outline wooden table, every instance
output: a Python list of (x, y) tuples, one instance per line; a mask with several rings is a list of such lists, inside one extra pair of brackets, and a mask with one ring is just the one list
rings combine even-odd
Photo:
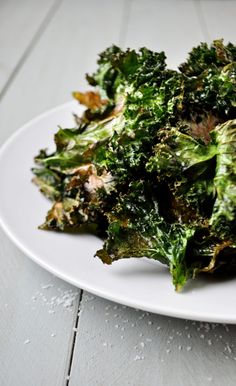
[[(88, 294), (58, 279), (39, 267), (17, 249), (0, 230), (0, 307), (1, 311), (0, 326), (0, 386), (54, 386), (58, 385), (107, 386), (196, 386), (200, 385), (229, 386), (236, 384), (236, 326), (230, 326), (186, 321), (155, 315), (121, 306)], [(166, 50), (168, 57), (168, 64), (174, 66), (181, 62), (193, 45), (219, 37), (236, 42), (235, 22), (236, 2), (227, 0), (192, 1), (188, 0), (165, 1), (161, 0), (84, 0), (0, 0), (0, 139), (1, 143), (24, 123), (45, 110), (69, 100), (71, 90), (86, 89), (84, 74), (95, 70), (97, 54), (112, 43), (127, 47), (146, 46), (155, 50)]]

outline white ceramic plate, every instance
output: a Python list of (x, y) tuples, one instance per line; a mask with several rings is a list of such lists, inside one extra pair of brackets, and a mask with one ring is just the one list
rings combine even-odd
[(53, 148), (53, 135), (59, 124), (63, 127), (73, 127), (73, 121), (72, 112), (80, 113), (81, 109), (76, 103), (70, 102), (46, 113), (27, 124), (12, 136), (0, 150), (0, 222), (3, 228), (16, 245), (31, 258), (41, 266), (63, 279), (77, 286), (102, 297), (124, 304), (156, 313), (184, 318), (216, 322), (236, 323), (236, 308), (235, 303), (236, 279), (221, 280), (212, 278), (201, 278), (189, 283), (181, 294), (175, 293), (169, 273), (165, 267), (157, 263), (153, 264), (145, 259), (131, 259), (118, 261), (111, 266), (104, 266), (99, 259), (93, 257), (95, 252), (102, 244), (101, 240), (91, 235), (72, 235), (41, 231), (36, 227), (43, 222), (46, 213), (50, 206), (50, 202), (41, 195), (37, 188), (31, 183), (32, 175), (30, 170), (33, 165), (33, 158), (41, 148)]

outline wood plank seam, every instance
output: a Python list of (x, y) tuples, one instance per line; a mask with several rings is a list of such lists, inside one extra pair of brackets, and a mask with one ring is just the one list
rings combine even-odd
[(0, 101), (2, 100), (4, 96), (16, 77), (22, 67), (34, 48), (37, 44), (47, 27), (48, 26), (58, 10), (63, 0), (55, 0), (52, 6), (49, 10), (48, 12), (39, 26), (39, 27), (26, 48), (7, 80), (0, 93)]
[(208, 27), (206, 21), (204, 13), (202, 8), (201, 1), (199, 0), (194, 0), (194, 4), (196, 12), (197, 18), (198, 16), (199, 23), (201, 27), (203, 35), (206, 41), (211, 41), (211, 39)]
[(77, 314), (75, 319), (75, 323), (73, 328), (74, 332), (72, 340), (72, 342), (70, 350), (69, 362), (68, 367), (66, 379), (66, 386), (69, 386), (71, 372), (74, 354), (76, 341), (78, 336), (78, 332), (80, 315), (80, 309), (84, 291), (81, 288), (81, 290), (78, 303)]
[(119, 36), (119, 44), (123, 49), (125, 46), (125, 45), (127, 38), (127, 31), (130, 17), (132, 6), (133, 0), (126, 0), (123, 4), (123, 13), (121, 22), (121, 26)]
[[(126, 41), (127, 35), (128, 25), (131, 12), (132, 4), (133, 0), (128, 0), (124, 2), (123, 7), (123, 13), (121, 23), (120, 31), (118, 40), (121, 47), (124, 47)], [(72, 367), (74, 356), (76, 344), (76, 340), (78, 339), (79, 321), (80, 308), (83, 296), (83, 290), (81, 289), (80, 297), (79, 300), (77, 313), (77, 317), (75, 321), (74, 331), (74, 335), (72, 341), (70, 357), (69, 363), (66, 380), (66, 386), (69, 386), (70, 382), (70, 378)]]

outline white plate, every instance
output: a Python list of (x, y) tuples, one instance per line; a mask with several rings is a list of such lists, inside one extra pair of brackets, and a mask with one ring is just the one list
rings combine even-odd
[(70, 102), (46, 113), (30, 122), (14, 134), (0, 150), (0, 222), (3, 228), (16, 245), (31, 258), (40, 265), (64, 280), (99, 296), (127, 305), (156, 313), (183, 318), (217, 322), (236, 323), (236, 308), (235, 303), (236, 279), (221, 280), (213, 278), (196, 279), (187, 285), (184, 291), (180, 294), (175, 293), (169, 273), (165, 267), (157, 263), (153, 264), (145, 259), (131, 259), (118, 261), (111, 266), (104, 266), (99, 259), (93, 257), (95, 252), (102, 244), (101, 240), (91, 235), (73, 235), (41, 231), (36, 227), (43, 222), (46, 213), (50, 206), (50, 202), (42, 196), (36, 187), (31, 183), (32, 175), (30, 170), (33, 165), (33, 157), (38, 153), (39, 149), (49, 147), (53, 149), (53, 135), (59, 124), (63, 127), (73, 127), (73, 121), (72, 112), (82, 112), (76, 102)]

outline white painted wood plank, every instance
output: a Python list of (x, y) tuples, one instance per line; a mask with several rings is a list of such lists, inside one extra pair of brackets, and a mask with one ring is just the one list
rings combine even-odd
[(187, 53), (191, 50), (193, 46), (204, 40), (202, 29), (196, 10), (195, 6), (193, 1), (179, 0), (170, 0), (166, 1), (160, 0), (134, 0), (131, 5), (131, 12), (126, 36), (125, 45), (136, 48), (145, 46), (153, 50), (159, 51), (163, 50), (166, 52), (168, 65), (172, 67), (177, 67), (185, 58)]
[(0, 48), (1, 52), (0, 57), (0, 91), (6, 83), (19, 62), (22, 56), (26, 51), (39, 28), (55, 1), (56, 0), (41, 0), (40, 2), (36, 0), (24, 0), (19, 2), (18, 0), (4, 0), (0, 2)]
[[(7, 385), (60, 385), (65, 384), (70, 360), (70, 348), (72, 344), (74, 333), (73, 328), (77, 314), (79, 295), (79, 290), (62, 282), (37, 266), (16, 249), (5, 235), (0, 230), (0, 259), (1, 263), (0, 278), (0, 308), (1, 312), (0, 327), (0, 385)], [(28, 43), (45, 17), (51, 12), (52, 1), (43, 1), (41, 5), (24, 0), (20, 4), (11, 0), (6, 3), (1, 3), (1, 8), (0, 25), (1, 39), (5, 34), (5, 41), (1, 42), (1, 57), (8, 66), (2, 66), (8, 70), (0, 75), (0, 81), (6, 84), (12, 71), (18, 64)], [(11, 121), (12, 107), (6, 104), (4, 111)], [(18, 46), (14, 47), (13, 43), (14, 37), (18, 37), (21, 31), (25, 34), (18, 39)], [(17, 110), (22, 108), (22, 99), (20, 98), (14, 109), (17, 117)], [(9, 30), (9, 35), (6, 40), (7, 30)], [(13, 91), (17, 89), (12, 84)]]
[[(234, 359), (235, 329), (231, 326), (229, 333), (221, 326), (211, 327), (209, 333), (207, 325), (194, 324), (158, 316), (151, 316), (144, 313), (122, 308), (100, 299), (84, 298), (84, 309), (81, 315), (71, 375), (71, 384), (111, 386), (118, 385), (190, 385), (226, 384), (230, 386), (234, 381)], [(68, 90), (75, 88), (75, 76), (84, 88), (83, 72), (94, 69), (94, 56), (96, 52), (112, 42), (118, 42), (118, 27), (122, 14), (121, 5), (112, 6), (107, 10), (107, 2), (102, 2), (105, 9), (95, 8), (95, 2), (86, 2), (83, 7), (68, 0), (59, 11), (13, 84), (9, 89), (0, 108), (0, 123), (3, 128), (2, 140), (21, 123), (43, 110), (69, 98)], [(46, 316), (40, 308), (47, 307), (53, 294), (47, 296), (49, 300), (36, 307), (37, 317), (33, 318), (28, 311), (25, 303), (33, 301), (32, 297), (39, 291), (39, 302), (44, 295), (40, 295), (40, 285), (51, 283), (51, 276), (24, 258), (15, 255), (20, 253), (7, 246), (4, 255), (8, 255), (7, 260), (7, 268), (3, 269), (2, 276), (6, 276), (6, 282), (10, 286), (8, 304), (5, 289), (1, 298), (12, 310), (0, 324), (0, 330), (6, 332), (11, 330), (15, 333), (12, 345), (4, 340), (4, 335), (0, 335), (0, 353), (7, 357), (4, 363), (4, 372), (0, 383), (10, 385), (42, 385), (63, 384), (62, 372), (56, 377), (55, 351), (44, 338), (49, 334), (59, 333), (54, 338), (61, 334), (60, 316), (58, 315), (58, 331), (47, 327), (49, 310), (45, 308)], [(24, 331), (25, 341), (30, 338), (32, 343), (22, 344), (24, 348), (32, 350), (25, 357), (24, 350), (18, 354), (9, 368), (10, 360), (20, 347), (14, 343), (19, 341), (21, 331), (10, 322), (15, 313), (21, 324), (27, 327)], [(107, 22), (109, 27), (100, 31), (102, 12), (108, 20), (114, 12), (114, 19)], [(70, 335), (66, 337), (67, 341), (71, 341), (71, 329), (73, 318), (70, 318), (63, 331), (70, 330)], [(62, 286), (61, 281), (56, 281), (53, 287), (41, 292), (53, 290), (57, 294), (57, 285)], [(6, 275), (7, 269), (14, 270), (12, 284), (9, 280), (10, 273)], [(63, 350), (63, 364), (68, 363), (65, 357), (65, 347), (61, 346)], [(36, 334), (41, 328), (42, 333), (33, 345)], [(88, 14), (93, 11), (95, 16), (89, 16), (93, 23), (88, 24)], [(44, 373), (42, 368), (46, 366), (42, 358), (50, 362)], [(190, 328), (192, 336), (188, 338), (185, 327)], [(18, 289), (15, 283), (24, 289), (25, 296)], [(33, 369), (25, 375), (25, 371), (33, 364)], [(14, 378), (7, 378), (10, 373), (15, 372)], [(61, 353), (57, 346), (57, 360)], [(78, 50), (83, 40), (83, 51)], [(30, 280), (34, 274), (36, 284)], [(38, 278), (41, 270), (43, 280)], [(79, 64), (75, 73), (75, 63)], [(16, 292), (11, 292), (15, 284)], [(45, 356), (48, 350), (50, 358)], [(49, 375), (49, 367), (53, 371)], [(130, 44), (135, 41), (130, 38)], [(9, 112), (14, 111), (13, 117)], [(19, 303), (12, 301), (16, 298)], [(80, 68), (84, 69), (78, 74)], [(179, 344), (183, 347), (180, 351)]]
[(125, 307), (88, 294), (84, 294), (81, 306), (80, 319), (72, 367), (70, 386), (84, 385), (89, 386), (97, 385), (102, 386), (174, 386), (178, 385), (185, 386), (205, 386), (209, 385), (220, 386), (224, 385), (234, 386), (236, 381), (235, 365), (236, 355), (236, 326), (228, 326), (188, 321), (155, 315)]
[[(64, 385), (71, 353), (73, 333), (73, 327), (77, 315), (78, 291), (41, 269), (21, 254), (4, 235), (0, 232), (0, 258), (1, 264), (0, 277), (1, 287), (0, 306), (3, 316), (0, 320), (0, 384), (13, 386), (24, 385), (45, 386)], [(108, 0), (80, 2), (70, 0), (64, 2), (17, 73), (15, 79), (5, 94), (0, 106), (0, 143), (23, 123), (37, 114), (70, 98), (70, 91), (85, 85), (84, 72), (94, 70), (97, 53), (110, 44), (118, 41), (124, 2), (112, 2)], [(76, 298), (71, 306), (67, 304), (66, 297), (71, 294)], [(47, 286), (52, 283), (53, 287)]]
[[(17, 77), (5, 96), (0, 106), (0, 125), (1, 129), (0, 142), (5, 139), (22, 124), (45, 110), (71, 99), (71, 91), (88, 87), (85, 78), (85, 73), (93, 71), (96, 66), (96, 61), (98, 57), (98, 53), (113, 43), (118, 43), (124, 1), (96, 0), (88, 0), (84, 2), (79, 2), (75, 0), (68, 0), (62, 4), (55, 17), (48, 27)], [(11, 115), (10, 110), (15, 112)]]
[(233, 0), (223, 0), (225, 1), (217, 0), (201, 0), (200, 5), (202, 12), (203, 17), (203, 21), (208, 34), (211, 41), (214, 39), (224, 38), (225, 42), (231, 41), (234, 44), (236, 44), (236, 31), (235, 27), (236, 7), (236, 2)]
[(0, 273), (0, 310), (1, 314), (0, 325), (0, 385), (5, 386), (42, 386), (61, 385), (65, 384), (70, 357), (69, 347), (71, 347), (74, 333), (73, 328), (77, 312), (79, 296), (79, 290), (54, 277), (36, 265), (27, 258), (16, 248), (12, 244), (4, 234), (0, 231), (1, 246), (0, 251), (1, 268)]
[[(235, 349), (236, 339), (236, 327), (204, 323), (192, 322), (154, 315), (124, 307), (87, 294), (83, 298), (71, 372), (70, 385), (75, 386), (79, 384), (90, 386), (96, 385), (107, 386), (142, 386), (146, 385), (151, 386), (193, 386), (213, 384), (217, 386), (224, 384), (228, 386), (234, 385), (236, 380), (235, 369), (236, 353)], [(204, 29), (199, 16), (192, 1), (146, 1), (136, 0), (131, 3), (131, 13), (126, 19), (128, 25), (124, 25), (122, 40), (125, 46), (137, 48), (142, 46), (146, 46), (154, 50), (163, 50), (167, 52), (169, 65), (176, 66), (185, 59), (187, 53), (192, 47), (205, 39)]]

